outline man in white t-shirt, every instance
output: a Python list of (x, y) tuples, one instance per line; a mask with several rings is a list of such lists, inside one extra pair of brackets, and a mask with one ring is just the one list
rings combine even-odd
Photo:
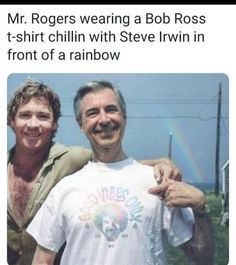
[(186, 183), (167, 179), (157, 186), (153, 174), (153, 168), (135, 161), (132, 157), (128, 157), (122, 148), (122, 140), (126, 125), (126, 107), (122, 94), (109, 81), (94, 81), (81, 86), (74, 99), (74, 107), (76, 118), (81, 129), (86, 135), (89, 140), (94, 153), (94, 159), (81, 170), (63, 179), (53, 188), (48, 197), (29, 226), (27, 232), (34, 237), (38, 244), (32, 265), (52, 265), (57, 252), (65, 242), (66, 246), (61, 261), (61, 265), (165, 265), (165, 242), (166, 238), (173, 246), (180, 246), (188, 257), (200, 264), (213, 265), (213, 257), (214, 253), (212, 227), (209, 216), (205, 211), (206, 199), (202, 191)]

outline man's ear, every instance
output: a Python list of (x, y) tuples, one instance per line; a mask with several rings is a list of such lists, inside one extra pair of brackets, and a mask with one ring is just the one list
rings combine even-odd
[(53, 128), (54, 131), (58, 129), (58, 124), (59, 123), (55, 122), (54, 121)]
[(15, 124), (15, 120), (13, 118), (11, 121), (10, 119), (9, 125), (14, 132)]
[(78, 126), (79, 124), (80, 130), (83, 134), (84, 132), (84, 131), (81, 120), (77, 119), (76, 118), (77, 122)]

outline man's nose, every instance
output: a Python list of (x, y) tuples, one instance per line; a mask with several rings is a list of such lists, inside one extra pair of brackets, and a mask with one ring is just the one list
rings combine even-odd
[(105, 124), (109, 122), (110, 120), (109, 114), (104, 111), (101, 111), (99, 114), (99, 122), (103, 124)]
[(38, 117), (32, 116), (28, 121), (27, 126), (31, 128), (39, 127), (39, 122), (37, 118)]

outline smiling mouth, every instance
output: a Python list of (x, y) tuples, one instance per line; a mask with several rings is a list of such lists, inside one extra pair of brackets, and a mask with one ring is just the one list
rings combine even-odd
[(111, 127), (110, 125), (109, 127), (100, 129), (96, 129), (93, 131), (97, 134), (110, 134), (117, 130), (117, 126), (113, 126)]
[(29, 132), (25, 133), (25, 136), (31, 138), (37, 138), (41, 135), (38, 133), (34, 133)]

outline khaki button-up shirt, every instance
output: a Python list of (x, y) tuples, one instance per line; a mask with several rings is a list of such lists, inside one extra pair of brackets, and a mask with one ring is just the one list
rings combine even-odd
[[(9, 265), (30, 265), (33, 257), (36, 246), (35, 240), (29, 235), (25, 231), (27, 227), (46, 198), (53, 186), (62, 178), (75, 172), (83, 167), (92, 157), (92, 152), (88, 149), (77, 146), (66, 146), (53, 142), (49, 151), (48, 156), (38, 174), (36, 183), (33, 189), (27, 204), (25, 218), (21, 224), (19, 224), (14, 214), (13, 208), (11, 203), (10, 194), (8, 193), (7, 228), (8, 258)], [(8, 153), (8, 164), (11, 163), (14, 153), (14, 147)]]

